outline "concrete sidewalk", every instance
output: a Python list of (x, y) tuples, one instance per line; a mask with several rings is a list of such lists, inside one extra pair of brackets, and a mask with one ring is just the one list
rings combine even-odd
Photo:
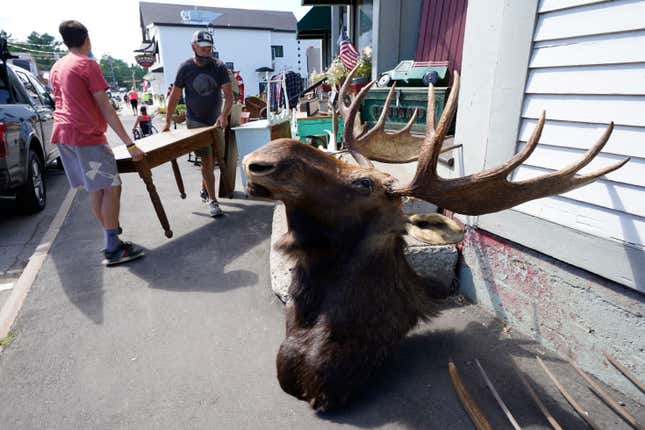
[[(284, 334), (283, 306), (270, 290), (269, 243), (273, 204), (245, 199), (222, 200), (225, 217), (213, 220), (199, 197), (200, 171), (183, 158), (179, 162), (188, 195), (186, 201), (179, 198), (169, 164), (153, 170), (153, 177), (175, 235), (166, 240), (141, 181), (135, 174), (124, 175), (122, 210), (123, 238), (140, 244), (148, 251), (143, 260), (112, 268), (101, 266), (102, 233), (91, 215), (88, 193), (79, 192), (57, 239), (34, 284), (14, 328), (16, 340), (0, 354), (0, 428), (13, 429), (118, 429), (325, 429), (348, 428), (391, 429), (473, 429), (454, 392), (447, 369), (448, 358), (453, 358), (466, 384), (495, 429), (510, 428), (474, 365), (474, 358), (479, 359), (523, 429), (550, 428), (514, 375), (510, 361), (516, 361), (526, 372), (554, 415), (565, 428), (584, 428), (584, 424), (537, 366), (535, 355), (544, 353), (522, 336), (511, 333), (477, 307), (461, 304), (457, 299), (447, 303), (442, 317), (418, 327), (351, 409), (330, 414), (315, 414), (306, 404), (283, 393), (276, 380), (275, 355)], [(546, 363), (602, 428), (623, 429), (630, 428), (587, 390), (564, 362), (547, 353)], [(645, 408), (627, 400), (627, 408), (643, 421)], [(626, 400), (618, 393), (613, 393), (617, 400)]]

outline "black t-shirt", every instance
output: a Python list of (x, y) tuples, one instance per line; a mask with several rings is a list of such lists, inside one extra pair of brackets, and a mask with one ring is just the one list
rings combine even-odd
[(174, 85), (184, 89), (187, 109), (187, 118), (208, 125), (213, 125), (220, 113), (222, 100), (221, 93), (221, 85), (231, 82), (230, 81), (226, 67), (221, 61), (214, 59), (204, 66), (201, 67), (195, 64), (192, 58), (179, 65)]

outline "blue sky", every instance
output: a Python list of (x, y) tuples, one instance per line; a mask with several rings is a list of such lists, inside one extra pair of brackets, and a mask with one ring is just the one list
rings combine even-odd
[[(0, 28), (11, 34), (15, 39), (22, 40), (33, 31), (50, 34), (60, 39), (57, 28), (60, 22), (66, 19), (77, 19), (88, 27), (93, 46), (93, 53), (98, 57), (106, 53), (129, 63), (134, 63), (132, 50), (138, 47), (141, 37), (139, 22), (139, 0), (109, 0), (105, 2), (97, 2), (85, 0), (65, 0), (61, 1), (43, 0), (19, 0), (19, 7), (0, 7)], [(173, 1), (162, 0), (158, 3), (167, 3), (252, 9), (292, 11), (298, 20), (311, 8), (301, 6), (301, 0), (238, 0), (233, 2), (229, 0), (177, 0)]]

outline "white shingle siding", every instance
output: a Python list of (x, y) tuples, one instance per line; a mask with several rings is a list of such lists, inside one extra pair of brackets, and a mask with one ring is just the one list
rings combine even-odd
[(546, 109), (547, 121), (537, 149), (516, 173), (515, 178), (527, 178), (559, 169), (581, 157), (598, 139), (609, 122), (614, 121), (617, 127), (603, 151), (582, 173), (611, 164), (628, 156), (633, 158), (627, 165), (592, 185), (559, 196), (527, 203), (517, 207), (518, 211), (600, 237), (616, 240), (638, 249), (645, 249), (645, 0), (587, 1), (577, 0), (542, 0), (539, 5), (534, 35), (534, 44), (529, 65), (517, 149), (523, 148), (541, 111)]

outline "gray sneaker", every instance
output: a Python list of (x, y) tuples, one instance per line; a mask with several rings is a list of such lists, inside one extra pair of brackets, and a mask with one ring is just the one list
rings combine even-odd
[(105, 258), (102, 263), (107, 266), (112, 266), (116, 265), (137, 259), (144, 256), (144, 250), (130, 242), (121, 242), (118, 248), (113, 252), (103, 251)]
[(210, 215), (212, 217), (218, 217), (223, 215), (223, 212), (219, 205), (217, 201), (213, 201), (211, 200), (208, 204)]

